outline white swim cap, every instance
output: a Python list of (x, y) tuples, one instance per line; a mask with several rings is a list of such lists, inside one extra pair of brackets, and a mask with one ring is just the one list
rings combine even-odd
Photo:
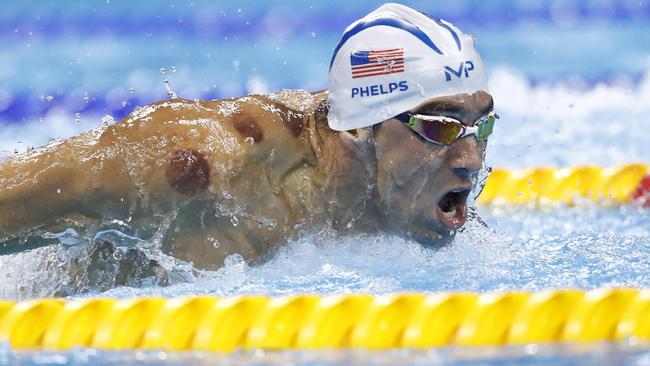
[(446, 21), (433, 18), (403, 5), (390, 3), (384, 5), (352, 24), (345, 30), (332, 58), (329, 75), (329, 110), (328, 119), (330, 128), (340, 131), (366, 127), (384, 121), (419, 105), (430, 98), (448, 95), (471, 93), (481, 90), (487, 91), (487, 79), (483, 63), (474, 46), (474, 39)]

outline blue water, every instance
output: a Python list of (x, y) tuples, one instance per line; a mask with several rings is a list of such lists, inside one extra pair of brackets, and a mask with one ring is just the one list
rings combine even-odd
[[(136, 5), (126, 1), (105, 1), (3, 4), (0, 20), (0, 158), (58, 138), (64, 138), (124, 116), (136, 106), (167, 98), (164, 79), (178, 96), (186, 98), (217, 98), (289, 88), (326, 89), (327, 70), (332, 50), (346, 25), (382, 3), (375, 1), (241, 3), (234, 1), (156, 1)], [(104, 292), (88, 290), (73, 297), (103, 296), (107, 297), (209, 295), (369, 292), (375, 294), (409, 291), (431, 292), (453, 290), (485, 292), (512, 289), (534, 290), (563, 287), (592, 288), (617, 286), (650, 287), (650, 210), (636, 207), (606, 209), (588, 205), (575, 208), (555, 207), (541, 210), (478, 207), (478, 214), (487, 225), (472, 220), (451, 246), (434, 251), (405, 240), (386, 236), (337, 237), (326, 231), (288, 244), (268, 263), (252, 268), (233, 254), (224, 268), (209, 273), (158, 253), (152, 253), (175, 278), (170, 286), (117, 287)], [(612, 165), (630, 162), (650, 162), (650, 121), (650, 1), (490, 1), (466, 0), (437, 4), (427, 1), (404, 2), (433, 15), (447, 19), (477, 37), (477, 45), (490, 72), (490, 88), (502, 117), (488, 146), (487, 164), (495, 167), (568, 166), (587, 164)], [(559, 346), (472, 351), (452, 349), (424, 352), (306, 354), (302, 353), (240, 354), (218, 359), (231, 364), (396, 364), (650, 364), (650, 352), (642, 346), (605, 345), (580, 348)], [(25, 299), (55, 294), (69, 283), (68, 270), (72, 259), (83, 254), (84, 248), (55, 246), (0, 258), (0, 298)], [(217, 356), (201, 354), (134, 353), (120, 354), (83, 350), (62, 354), (14, 353), (1, 349), (0, 360), (22, 364), (120, 364), (140, 361), (152, 364), (214, 363)]]

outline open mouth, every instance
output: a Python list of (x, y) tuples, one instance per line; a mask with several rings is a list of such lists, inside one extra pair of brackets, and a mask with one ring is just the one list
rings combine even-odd
[(465, 224), (467, 217), (467, 199), (470, 193), (470, 189), (454, 189), (445, 194), (440, 200), (436, 209), (438, 218), (445, 227), (455, 230), (461, 227)]

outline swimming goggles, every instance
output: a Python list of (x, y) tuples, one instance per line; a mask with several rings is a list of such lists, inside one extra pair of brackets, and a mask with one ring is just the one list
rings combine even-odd
[(450, 117), (415, 114), (406, 112), (394, 117), (402, 122), (419, 135), (426, 140), (435, 144), (445, 145), (449, 145), (458, 139), (473, 134), (479, 142), (485, 141), (492, 134), (494, 123), (499, 117), (496, 113), (492, 112), (485, 116), (478, 119), (472, 127), (464, 125), (458, 120)]

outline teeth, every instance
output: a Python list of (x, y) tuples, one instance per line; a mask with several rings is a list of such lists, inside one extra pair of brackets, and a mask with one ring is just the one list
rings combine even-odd
[(456, 216), (457, 207), (455, 206), (454, 206), (451, 211), (447, 212), (443, 212), (443, 215), (447, 218), (452, 218)]

